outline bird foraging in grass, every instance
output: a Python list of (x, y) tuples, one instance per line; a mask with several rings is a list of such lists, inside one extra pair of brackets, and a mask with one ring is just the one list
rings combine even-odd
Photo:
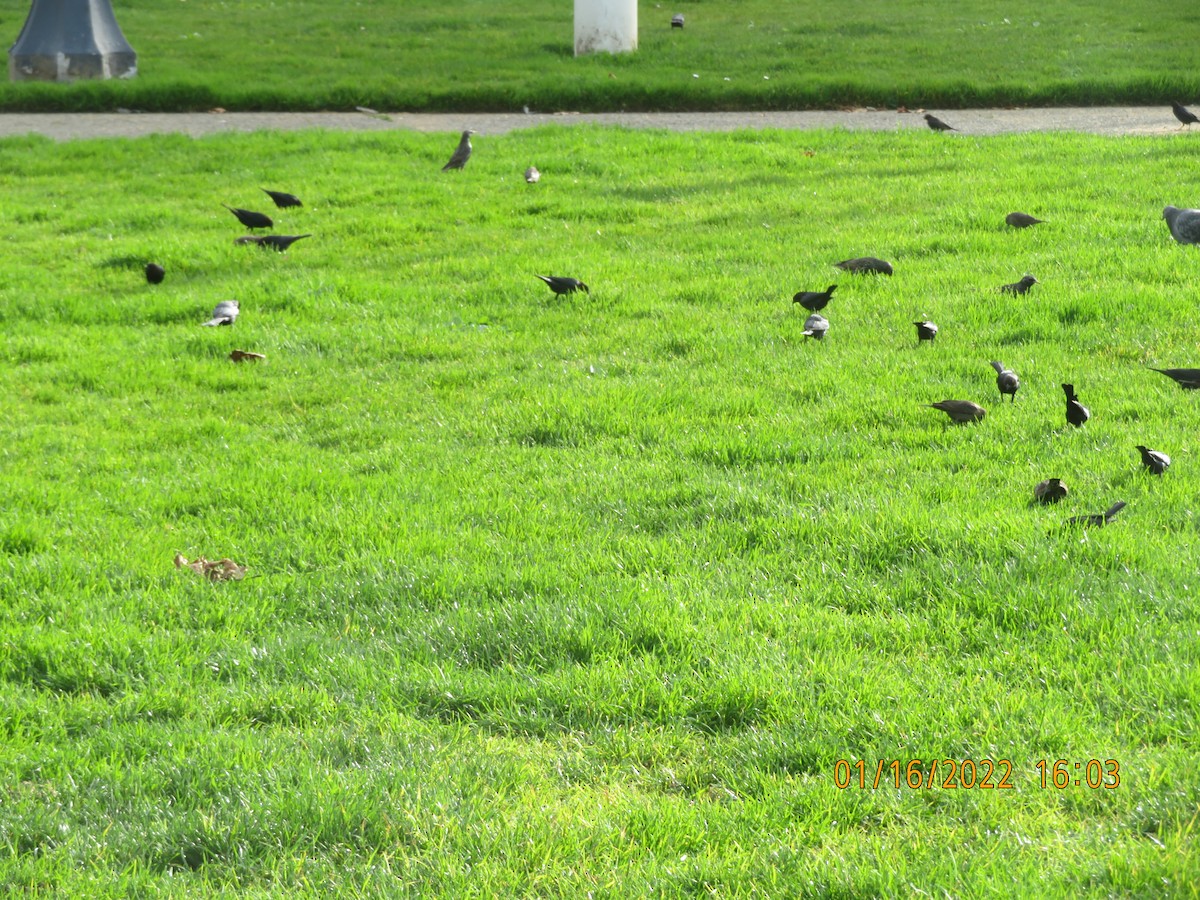
[(541, 174), (539, 170), (534, 166), (530, 166), (525, 170), (524, 177), (525, 181), (530, 184), (535, 184), (540, 180)]
[(1171, 464), (1170, 457), (1166, 454), (1159, 451), (1152, 450), (1142, 445), (1137, 445), (1136, 448), (1140, 453), (1143, 466), (1152, 474), (1157, 475), (1162, 475)]
[(925, 320), (912, 323), (916, 328), (918, 342), (930, 341), (931, 343), (935, 339), (939, 330), (937, 325), (931, 321)]
[(992, 361), (991, 365), (997, 373), (996, 383), (1001, 395), (1010, 395), (1015, 404), (1015, 395), (1020, 386), (1020, 381), (1018, 375), (1013, 371), (1007, 368), (1000, 361)]
[(201, 324), (204, 326), (221, 326), (232, 325), (239, 313), (239, 302), (235, 300), (226, 300), (218, 303), (214, 309), (212, 317), (209, 321)]
[(798, 303), (806, 309), (812, 312), (817, 312), (825, 308), (831, 299), (833, 293), (838, 286), (832, 283), (825, 291), (804, 291), (796, 293), (793, 298), (793, 303)]
[(1023, 295), (1027, 293), (1033, 285), (1040, 283), (1037, 278), (1030, 274), (1025, 274), (1018, 282), (1010, 284), (1002, 285), (998, 290), (1003, 293), (1009, 293), (1015, 295)]
[(1200, 117), (1197, 116), (1181, 104), (1177, 102), (1172, 102), (1172, 110), (1174, 115), (1181, 123), (1181, 129), (1188, 127), (1192, 124), (1200, 122)]
[(235, 239), (235, 244), (244, 244), (253, 243), (263, 248), (270, 248), (280, 252), (286, 251), (291, 245), (297, 241), (311, 236), (311, 233), (301, 235), (271, 235), (259, 236), (251, 235), (241, 236)]
[(1163, 217), (1167, 223), (1171, 234), (1180, 244), (1200, 244), (1200, 209), (1186, 208), (1178, 208), (1169, 204), (1163, 211)]
[(459, 143), (448, 162), (447, 162), (441, 171), (456, 170), (463, 169), (470, 157), (472, 152), (472, 146), (470, 140), (470, 136), (476, 132), (468, 129), (463, 131)]
[(829, 321), (817, 313), (813, 313), (806, 318), (805, 325), (805, 330), (801, 333), (805, 336), (813, 337), (818, 340), (822, 340), (829, 328)]
[(1007, 225), (1016, 228), (1026, 228), (1038, 224), (1044, 223), (1045, 221), (1022, 212), (1011, 212), (1006, 216), (1005, 221)]
[(1200, 369), (1196, 368), (1181, 368), (1159, 369), (1149, 367), (1154, 371), (1161, 373), (1176, 381), (1182, 389), (1189, 390), (1200, 389)]
[(957, 130), (942, 120), (931, 114), (926, 113), (923, 117), (930, 129), (937, 132), (953, 131)]
[(303, 206), (301, 200), (293, 194), (265, 189), (261, 189), (270, 197), (278, 208), (297, 207)]
[(672, 16), (670, 24), (672, 28), (683, 28), (685, 19), (683, 14), (676, 14)]
[(262, 213), (238, 208), (234, 208), (221, 204), (227, 209), (237, 218), (242, 225), (250, 229), (263, 228), (269, 228), (273, 227), (273, 220), (268, 216)]
[(1112, 519), (1128, 504), (1124, 501), (1119, 501), (1113, 504), (1104, 514), (1089, 514), (1074, 516), (1068, 519), (1067, 523), (1073, 525), (1080, 525), (1084, 527), (1102, 527), (1111, 523)]
[(544, 281), (556, 295), (570, 294), (581, 290), (586, 293), (590, 293), (588, 286), (577, 279), (571, 277), (557, 276), (551, 276), (535, 275), (540, 279)]
[(1090, 418), (1090, 411), (1078, 401), (1073, 384), (1062, 384), (1066, 399), (1066, 418), (1069, 424), (1080, 427)]
[(944, 400), (928, 406), (944, 411), (955, 424), (963, 424), (980, 421), (986, 416), (986, 409), (970, 401), (960, 400)]
[(1044, 505), (1058, 502), (1069, 493), (1067, 486), (1058, 478), (1049, 478), (1038, 483), (1034, 489), (1034, 497), (1037, 502)]
[(890, 276), (893, 274), (893, 268), (890, 263), (878, 258), (868, 256), (848, 259), (834, 264), (838, 268), (856, 274), (882, 274)]
[(151, 284), (160, 284), (164, 280), (165, 274), (165, 270), (161, 265), (154, 263), (148, 263), (145, 267), (144, 272), (147, 282)]

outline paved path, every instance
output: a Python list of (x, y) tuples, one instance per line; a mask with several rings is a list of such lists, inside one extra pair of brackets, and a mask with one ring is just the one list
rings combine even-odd
[[(876, 131), (926, 127), (921, 115), (890, 110), (849, 111), (704, 113), (671, 113), (437, 114), (393, 113), (384, 117), (358, 113), (230, 113), (166, 114), (148, 113), (0, 114), (0, 137), (37, 133), (58, 140), (104, 137), (136, 137), (150, 134), (177, 133), (200, 136), (221, 132), (246, 132), (266, 129), (289, 130), (316, 128), (351, 131), (377, 131), (407, 129), (424, 132), (457, 132), (468, 127), (483, 135), (503, 134), (515, 129), (551, 124), (597, 123), (635, 128), (722, 131), (749, 128), (803, 129), (834, 128)], [(1108, 135), (1184, 133), (1166, 106), (935, 111), (964, 133), (977, 135), (1051, 131), (1073, 131)]]

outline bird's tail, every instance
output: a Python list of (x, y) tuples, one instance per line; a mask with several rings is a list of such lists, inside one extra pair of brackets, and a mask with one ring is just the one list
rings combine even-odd
[(999, 374), (1004, 372), (1004, 367), (1002, 363), (998, 361), (992, 361), (990, 364), (995, 370)]
[(1105, 512), (1105, 520), (1107, 521), (1111, 519), (1127, 505), (1127, 501), (1117, 501)]

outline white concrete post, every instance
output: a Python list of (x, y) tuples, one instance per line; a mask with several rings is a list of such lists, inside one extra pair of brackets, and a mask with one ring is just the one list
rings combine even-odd
[(597, 52), (619, 53), (636, 50), (638, 33), (637, 0), (574, 0), (574, 39), (576, 56)]

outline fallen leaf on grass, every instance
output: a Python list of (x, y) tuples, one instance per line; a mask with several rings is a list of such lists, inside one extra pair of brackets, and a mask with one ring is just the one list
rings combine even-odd
[(245, 577), (246, 568), (227, 558), (211, 561), (202, 556), (190, 562), (181, 553), (177, 553), (174, 558), (176, 568), (188, 568), (214, 582), (229, 580), (240, 580)]
[(231, 351), (229, 358), (233, 361), (238, 362), (249, 360), (255, 361), (267, 359), (264, 354), (236, 349)]

